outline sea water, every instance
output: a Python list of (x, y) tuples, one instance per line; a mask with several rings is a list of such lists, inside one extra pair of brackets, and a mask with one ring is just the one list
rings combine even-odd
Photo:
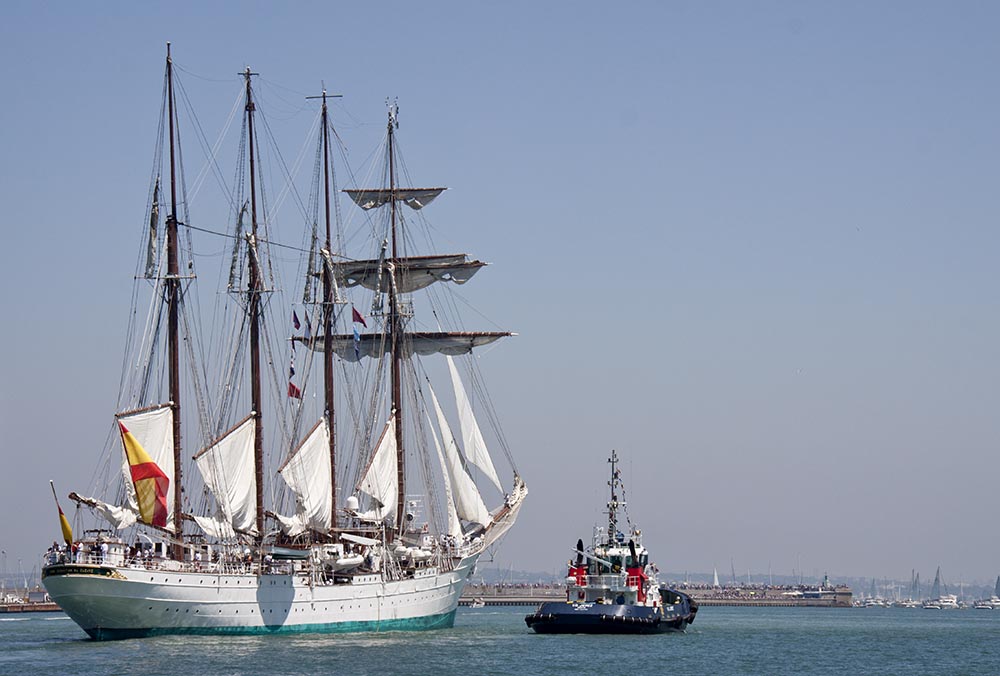
[(523, 606), (458, 610), (454, 629), (428, 632), (336, 635), (288, 635), (233, 637), (163, 637), (94, 643), (62, 613), (0, 615), (0, 676), (80, 674), (90, 676), (137, 674), (145, 676), (178, 676), (389, 675), (476, 676), (498, 674), (583, 674), (656, 676), (660, 674), (763, 675), (837, 674), (892, 675), (1000, 675), (1000, 611), (899, 609), (743, 608), (703, 607), (687, 633), (627, 636), (535, 635), (522, 620), (531, 609)]

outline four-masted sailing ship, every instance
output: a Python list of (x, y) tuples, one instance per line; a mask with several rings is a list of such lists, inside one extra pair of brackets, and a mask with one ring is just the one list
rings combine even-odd
[[(162, 210), (160, 170), (154, 172), (137, 281), (153, 288), (145, 327), (129, 329), (132, 342), (108, 453), (108, 485), (100, 498), (69, 494), (77, 504), (76, 525), (92, 513), (101, 525), (75, 540), (65, 527), (66, 549), (51, 551), (43, 568), (43, 583), (54, 601), (94, 639), (180, 634), (427, 629), (452, 626), (461, 591), (479, 559), (514, 523), (527, 492), (498, 428), (471, 351), (512, 333), (441, 329), (441, 323), (454, 319), (457, 303), (441, 303), (439, 287), (465, 283), (486, 264), (462, 254), (419, 254), (410, 217), (445, 190), (400, 187), (396, 105), (389, 109), (381, 188), (344, 190), (359, 207), (371, 243), (365, 259), (346, 258), (336, 198), (326, 92), (322, 96), (311, 230), (305, 238), (303, 301), (291, 313), (296, 331), (291, 340), (273, 340), (266, 324), (278, 286), (268, 248), (274, 240), (266, 214), (257, 129), (260, 124), (251, 69), (243, 72), (243, 134), (239, 149), (243, 185), (229, 195), (233, 216), (226, 299), (236, 318), (215, 331), (216, 343), (192, 332), (199, 318), (195, 299), (192, 248), (187, 194), (181, 170), (175, 75), (168, 44), (160, 147), (154, 167), (169, 164), (169, 201)], [(478, 420), (494, 425), (491, 442), (505, 451), (514, 481), (505, 492)], [(440, 400), (430, 382), (439, 376), (454, 393)], [(434, 323), (427, 331), (415, 322), (425, 305)], [(284, 353), (291, 361), (287, 379), (273, 369)], [(185, 472), (185, 439), (200, 442), (186, 451), (196, 472)], [(454, 402), (459, 433), (454, 432), (445, 409)], [(322, 371), (322, 387), (309, 388), (311, 371)], [(216, 354), (214, 364), (198, 350)]]

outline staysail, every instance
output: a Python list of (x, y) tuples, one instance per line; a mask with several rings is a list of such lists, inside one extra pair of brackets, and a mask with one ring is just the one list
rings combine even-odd
[(360, 518), (370, 521), (380, 521), (395, 513), (398, 504), (397, 451), (394, 416), (390, 416), (383, 431), (371, 460), (358, 485), (358, 489), (373, 499), (373, 504), (370, 510), (357, 514)]
[(315, 426), (298, 448), (294, 450), (278, 472), (296, 496), (297, 513), (289, 517), (276, 515), (287, 535), (295, 537), (309, 529), (325, 532), (331, 528), (332, 501), (331, 460), (329, 449), (329, 427), (325, 416)]
[(498, 490), (503, 491), (502, 487), (473, 411), (465, 389), (453, 360), (451, 356), (447, 356), (447, 360), (455, 393), (459, 414), (459, 420), (462, 431), (464, 451), (469, 462), (476, 466), (491, 480)]
[(254, 465), (255, 416), (251, 414), (214, 443), (197, 454), (194, 459), (206, 485), (216, 499), (219, 511), (219, 519), (195, 518), (201, 527), (210, 534), (219, 537), (229, 536), (226, 525), (237, 532), (256, 533), (256, 484)]
[(432, 387), (428, 382), (428, 387), (436, 413), (441, 433), (445, 446), (445, 461), (453, 492), (457, 514), (464, 520), (488, 526), (491, 520), (490, 513), (483, 501), (477, 487), (463, 465), (456, 441), (451, 429)]
[(457, 541), (461, 541), (463, 534), (462, 528), (455, 504), (448, 467), (437, 434), (434, 430), (434, 427), (429, 415), (427, 415), (427, 420), (430, 432), (439, 461), (442, 474), (445, 498), (448, 520), (448, 534)]

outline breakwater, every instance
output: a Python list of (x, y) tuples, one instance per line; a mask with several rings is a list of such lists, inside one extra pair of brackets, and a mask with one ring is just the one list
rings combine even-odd
[[(848, 587), (821, 588), (778, 586), (728, 587), (687, 587), (680, 585), (677, 589), (688, 594), (701, 606), (797, 607), (850, 607), (853, 599), (852, 590)], [(488, 606), (535, 606), (546, 601), (564, 600), (567, 596), (563, 585), (493, 585), (471, 584), (466, 586), (459, 603), (463, 606), (483, 605)]]

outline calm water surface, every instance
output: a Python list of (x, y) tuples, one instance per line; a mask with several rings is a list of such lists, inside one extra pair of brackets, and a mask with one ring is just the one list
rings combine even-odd
[(666, 674), (711, 675), (761, 674), (970, 675), (1000, 675), (1000, 611), (925, 611), (921, 609), (703, 608), (688, 633), (645, 636), (540, 636), (529, 632), (522, 621), (529, 608), (460, 609), (453, 630), (417, 633), (243, 637), (166, 637), (101, 643), (90, 641), (76, 625), (59, 613), (0, 617), (0, 676), (80, 674), (90, 676), (137, 674), (150, 676), (343, 674), (347, 676), (402, 674), (445, 676), (476, 676), (492, 674), (621, 674), (633, 669), (638, 676)]

